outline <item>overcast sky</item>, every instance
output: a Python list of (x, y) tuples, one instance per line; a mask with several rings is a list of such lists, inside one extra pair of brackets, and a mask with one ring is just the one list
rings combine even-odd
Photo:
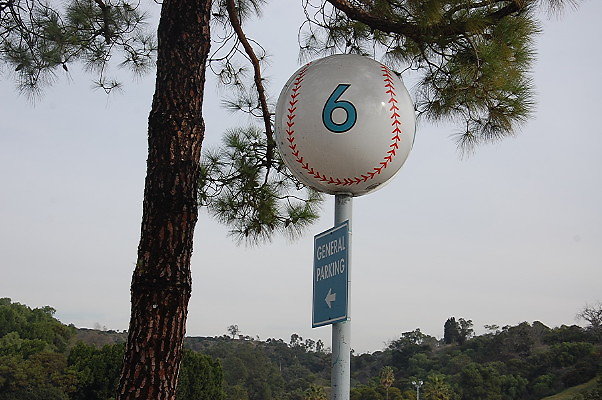
[[(419, 124), (413, 152), (393, 182), (375, 193), (354, 199), (352, 288), (352, 347), (358, 352), (379, 350), (402, 333), (419, 327), (430, 335), (442, 337), (444, 321), (451, 316), (473, 319), (478, 333), (485, 324), (507, 325), (538, 320), (550, 326), (575, 323), (575, 314), (586, 304), (602, 299), (602, 157), (600, 49), (602, 2), (589, 0), (578, 10), (545, 20), (543, 33), (538, 39), (538, 59), (534, 74), (538, 104), (536, 114), (517, 137), (479, 148), (471, 158), (461, 160), (450, 137), (456, 130), (455, 126)], [(61, 321), (85, 328), (99, 325), (118, 330), (127, 329), (129, 318), (129, 287), (139, 238), (146, 153), (146, 127), (153, 89), (153, 75), (125, 83), (125, 91), (107, 97), (103, 92), (91, 90), (90, 78), (73, 67), (69, 77), (62, 77), (34, 105), (17, 92), (7, 73), (0, 82), (0, 296), (33, 306), (52, 305)], [(311, 329), (311, 281), (313, 235), (330, 228), (333, 222), (333, 198), (328, 197), (320, 221), (295, 243), (279, 238), (271, 244), (255, 248), (237, 247), (228, 236), (228, 228), (217, 224), (202, 210), (196, 230), (192, 266), (194, 283), (186, 334), (193, 336), (224, 335), (227, 325), (238, 324), (244, 335), (289, 339), (292, 332), (330, 344), (330, 327)], [(263, 21), (248, 33), (258, 39), (272, 55), (268, 73), (274, 98), (297, 67), (297, 29), (304, 15), (296, 2), (271, 1)], [(224, 129), (247, 123), (246, 119), (237, 120), (218, 106), (223, 93), (210, 80), (205, 96), (206, 147), (217, 144)]]

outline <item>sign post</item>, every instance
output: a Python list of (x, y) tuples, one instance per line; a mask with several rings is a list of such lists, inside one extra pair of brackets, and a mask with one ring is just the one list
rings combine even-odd
[[(332, 333), (331, 383), (333, 400), (348, 400), (350, 397), (350, 376), (351, 346), (350, 342), (351, 326), (351, 321), (347, 320), (333, 324)], [(347, 270), (349, 271), (351, 262), (351, 244), (352, 200), (352, 196), (348, 194), (337, 194), (335, 197), (335, 226), (345, 221), (348, 221), (349, 227), (348, 256)], [(350, 287), (350, 279), (348, 278), (347, 284), (348, 292)], [(349, 310), (349, 299), (347, 304)]]
[(413, 103), (400, 77), (385, 65), (369, 58), (357, 55), (340, 54), (323, 58), (307, 64), (294, 73), (283, 88), (277, 103), (275, 122), (275, 139), (282, 159), (292, 174), (302, 183), (319, 191), (335, 195), (335, 227), (316, 236), (314, 253), (312, 326), (317, 327), (332, 324), (332, 371), (331, 380), (333, 400), (350, 400), (350, 322), (349, 318), (352, 212), (352, 198), (373, 192), (393, 178), (404, 163), (413, 145), (415, 130), (415, 113)]
[(331, 376), (332, 400), (348, 400), (350, 395), (350, 353), (351, 349), (350, 340), (349, 302), (351, 250), (352, 194), (336, 194), (335, 199), (335, 210), (334, 227), (315, 236), (314, 245), (313, 290), (312, 328), (332, 324), (332, 343)]

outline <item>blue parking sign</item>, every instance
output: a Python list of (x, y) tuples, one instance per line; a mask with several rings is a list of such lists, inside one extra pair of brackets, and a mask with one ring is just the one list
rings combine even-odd
[(349, 221), (346, 221), (314, 237), (313, 294), (312, 327), (317, 327), (348, 320), (348, 295), (349, 261)]

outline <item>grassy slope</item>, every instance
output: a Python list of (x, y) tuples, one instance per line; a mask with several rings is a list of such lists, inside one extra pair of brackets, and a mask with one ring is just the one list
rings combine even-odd
[(552, 396), (546, 397), (540, 400), (569, 400), (575, 395), (584, 391), (592, 389), (595, 387), (598, 377), (597, 377), (583, 384), (569, 388), (563, 391)]
[(117, 343), (124, 343), (127, 339), (127, 333), (121, 333), (113, 331), (103, 331), (92, 329), (82, 328), (78, 328), (76, 335), (72, 339), (72, 345), (80, 341), (90, 345), (94, 345), (98, 347), (101, 347), (105, 345), (111, 345)]

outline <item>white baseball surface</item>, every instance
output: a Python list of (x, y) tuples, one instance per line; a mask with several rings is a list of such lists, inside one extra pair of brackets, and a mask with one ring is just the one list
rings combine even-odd
[(357, 196), (374, 191), (394, 176), (404, 163), (412, 147), (415, 133), (415, 116), (413, 104), (401, 79), (387, 67), (372, 59), (357, 55), (334, 55), (310, 63), (298, 70), (287, 82), (280, 95), (277, 106), (275, 124), (275, 137), (281, 156), (288, 167), (300, 181), (320, 191), (332, 194), (347, 193)]

